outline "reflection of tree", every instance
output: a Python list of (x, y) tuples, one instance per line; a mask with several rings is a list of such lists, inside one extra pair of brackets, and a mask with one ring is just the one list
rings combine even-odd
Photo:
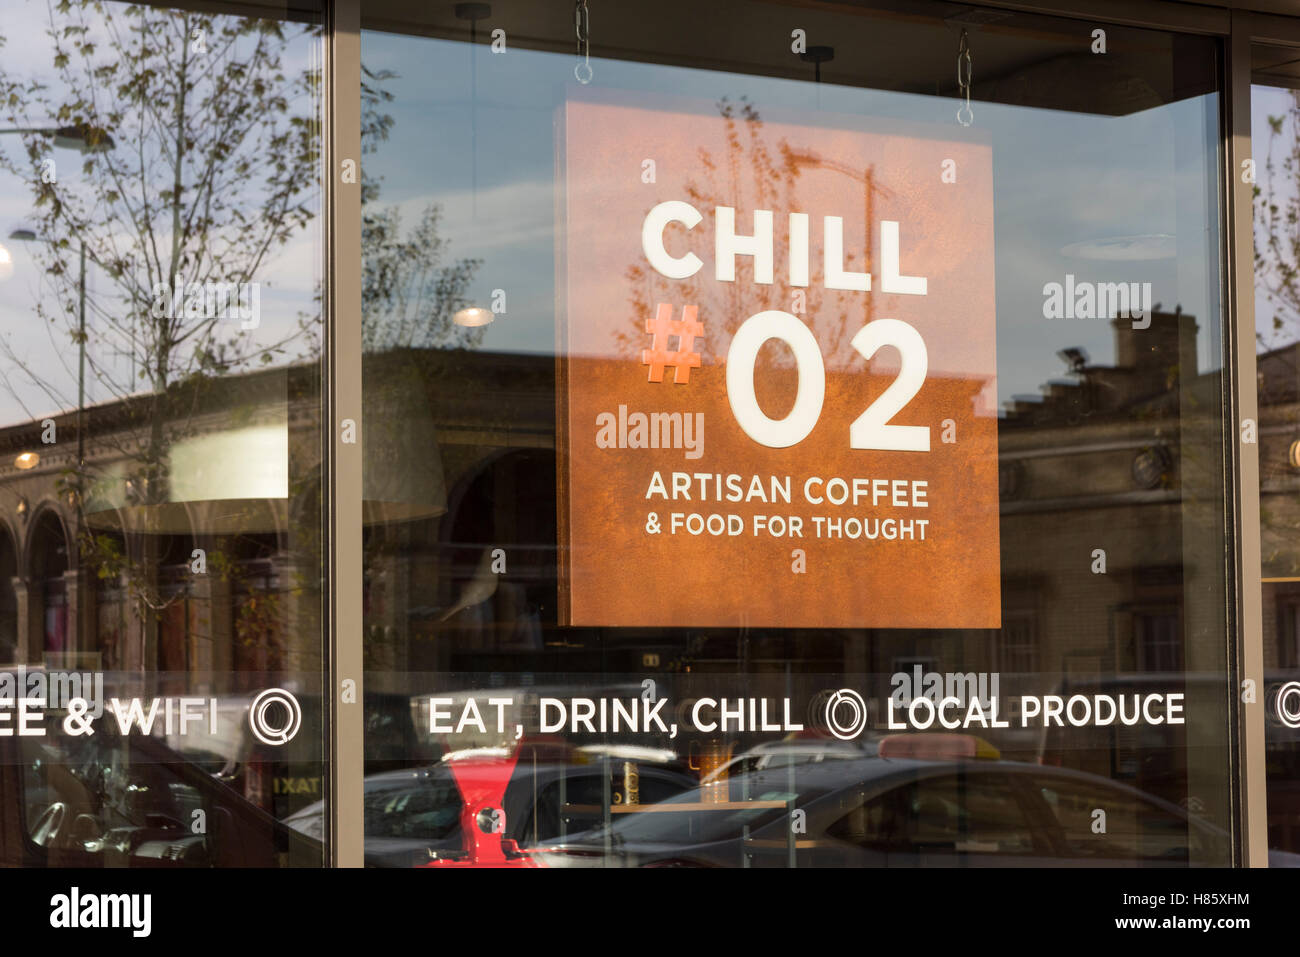
[[(0, 165), (30, 185), (34, 201), (32, 250), (51, 290), (34, 308), (56, 339), (72, 345), (59, 354), (69, 366), (81, 352), (98, 400), (115, 400), (118, 427), (95, 438), (125, 461), (130, 505), (151, 506), (169, 502), (169, 452), (205, 411), (212, 384), (224, 376), (319, 353), (319, 317), (310, 309), (287, 328), (271, 329), (260, 314), (241, 314), (240, 306), (261, 305), (273, 258), (314, 218), (319, 155), (318, 72), (284, 62), (295, 53), (292, 41), (315, 32), (277, 21), (75, 0), (61, 0), (48, 11), (53, 77), (24, 77), (0, 66), (0, 107), (7, 127), (31, 129), (55, 125), (76, 127), (89, 148), (76, 167), (45, 133), (26, 133), (21, 155), (0, 154)], [(155, 536), (145, 536), (142, 555), (129, 557), (103, 537), (85, 534), (82, 559), (97, 575), (126, 577), (133, 596), (156, 611), (167, 605), (158, 588)], [(21, 343), (0, 343), (12, 369), (6, 383), (21, 404), (20, 390), (34, 388), (65, 409), (74, 401), (46, 370), (25, 364)], [(95, 268), (85, 293), (85, 342), (79, 332), (81, 250)], [(79, 497), (93, 476), (77, 475), (71, 491)], [(209, 289), (235, 293), (224, 305)]]
[[(402, 470), (418, 467), (412, 459), (418, 454), (433, 457), (428, 468), (436, 468), (440, 452), (435, 439), (415, 453), (411, 446), (412, 423), (401, 411), (428, 415), (428, 377), (443, 374), (444, 364), (432, 361), (427, 349), (472, 348), (480, 345), (485, 329), (459, 326), (452, 319), (457, 311), (470, 305), (466, 292), (482, 260), (450, 258), (450, 241), (441, 236), (442, 210), (438, 203), (425, 204), (413, 229), (404, 229), (398, 206), (380, 207), (381, 178), (369, 174), (362, 165), (362, 329), (364, 406), (367, 482), (383, 471), (400, 480)], [(362, 64), (362, 156), (377, 154), (396, 121), (383, 107), (395, 97), (383, 84), (397, 76), (392, 70), (374, 71)], [(364, 539), (364, 576), (368, 597), (392, 572), (388, 559), (396, 548), (409, 547), (410, 530), (400, 522), (386, 522), (371, 526)], [(369, 628), (364, 646), (367, 668), (383, 670), (398, 667), (401, 637), (393, 628)]]
[[(764, 124), (757, 109), (743, 97), (737, 105), (724, 98), (717, 105), (725, 130), (725, 155), (717, 156), (702, 147), (698, 155), (703, 177), (686, 182), (686, 199), (708, 218), (716, 206), (725, 205), (737, 208), (737, 230), (755, 208), (777, 211), (774, 227), (774, 282), (767, 286), (750, 282), (716, 283), (704, 269), (686, 280), (667, 280), (641, 260), (627, 269), (625, 275), (632, 287), (629, 299), (632, 309), (629, 331), (615, 335), (620, 348), (625, 354), (639, 356), (646, 343), (644, 322), (659, 302), (697, 303), (707, 332), (721, 328), (727, 335), (706, 338), (715, 347), (727, 342), (747, 317), (766, 309), (792, 311), (808, 321), (818, 316), (818, 339), (828, 357), (844, 347), (858, 327), (849, 328), (849, 306), (861, 307), (861, 299), (853, 300), (822, 288), (822, 270), (813, 256), (807, 288), (789, 284), (788, 245), (780, 239), (784, 233), (782, 213), (801, 210), (795, 193), (802, 173), (815, 167), (843, 171), (813, 154), (799, 151), (784, 140), (772, 148), (764, 136)], [(846, 269), (865, 269), (846, 248)], [(832, 315), (830, 307), (840, 307), (836, 326), (826, 322)], [(805, 297), (802, 310), (796, 303), (796, 292)], [(715, 353), (714, 361), (721, 362), (724, 356)]]
[[(96, 290), (87, 292), (87, 365), (107, 397), (122, 400), (150, 422), (152, 432), (145, 471), (156, 473), (168, 441), (163, 429), (184, 409), (168, 408), (171, 387), (263, 363), (305, 348), (316, 317), (274, 340), (189, 302), (156, 295), (161, 284), (252, 283), (275, 254), (312, 219), (319, 127), (311, 106), (319, 76), (305, 70), (288, 80), (283, 60), (289, 39), (281, 22), (138, 7), (107, 7), (90, 0), (63, 0), (49, 14), (56, 82), (21, 78), (0, 69), (8, 124), (24, 128), (55, 121), (82, 129), (92, 150), (74, 170), (45, 134), (25, 135), (25, 162), (4, 156), (5, 167), (32, 184), (36, 231), (47, 241), (35, 247), (56, 294), (37, 303), (36, 313), (76, 344), (79, 243), (98, 267)], [(7, 356), (62, 406), (71, 404), (39, 370), (26, 369), (12, 347)], [(143, 384), (148, 390), (145, 400), (135, 398)]]
[[(1288, 91), (1289, 107), (1283, 114), (1267, 116), (1268, 132), (1262, 170), (1257, 170), (1257, 182), (1253, 189), (1253, 228), (1256, 295), (1262, 291), (1272, 313), (1270, 322), (1262, 312), (1256, 316), (1256, 339), (1260, 350), (1258, 396), (1261, 414), (1295, 401), (1297, 375), (1296, 344), (1300, 336), (1300, 91)], [(1266, 493), (1287, 488), (1295, 475), (1285, 456), (1260, 454), (1261, 515), (1264, 575), (1296, 575), (1300, 568), (1293, 543), (1300, 530), (1300, 521), (1286, 503), (1291, 496)], [(1284, 416), (1294, 421), (1293, 410)]]
[(1274, 311), (1268, 329), (1257, 328), (1257, 338), (1262, 348), (1271, 349), (1295, 340), (1300, 324), (1300, 191), (1297, 187), (1300, 167), (1300, 91), (1290, 91), (1291, 105), (1286, 114), (1268, 116), (1269, 132), (1263, 170), (1253, 190), (1255, 282), (1257, 291), (1262, 290)]
[[(368, 175), (362, 166), (362, 237), (363, 265), (362, 284), (363, 350), (373, 352), (408, 347), (473, 346), (481, 342), (483, 330), (457, 327), (452, 319), (455, 312), (469, 304), (465, 291), (482, 261), (462, 258), (445, 264), (450, 243), (440, 235), (441, 209), (437, 203), (426, 204), (414, 229), (404, 231), (398, 207), (377, 208), (381, 179)], [(362, 103), (362, 154), (374, 154), (395, 123), (392, 116), (382, 112), (382, 106), (394, 97), (381, 84), (397, 75), (390, 71), (372, 71), (363, 66)]]

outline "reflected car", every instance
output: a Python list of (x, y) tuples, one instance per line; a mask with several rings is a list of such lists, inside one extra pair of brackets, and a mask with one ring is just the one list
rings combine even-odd
[[(1077, 727), (1050, 725), (1041, 729), (1037, 755), (1042, 764), (1111, 775), (1147, 793), (1165, 797), (1196, 817), (1212, 810), (1213, 791), (1199, 792), (1189, 786), (1185, 756), (1188, 742), (1218, 740), (1217, 708), (1196, 706), (1197, 702), (1221, 701), (1230, 694), (1224, 674), (1199, 672), (1157, 673), (1118, 674), (1090, 679), (1075, 678), (1056, 686), (1054, 693), (1063, 697), (1079, 694), (1089, 698), (1098, 694), (1112, 696), (1175, 692), (1185, 693), (1184, 714), (1187, 724), (1125, 725), (1118, 721), (1099, 726)], [(1281, 717), (1277, 695), (1300, 676), (1300, 670), (1270, 670), (1265, 673), (1259, 697), (1265, 708), (1265, 758), (1267, 779), (1269, 846), (1276, 849), (1300, 850), (1300, 728), (1290, 727)]]
[(324, 844), (284, 825), (216, 779), (202, 766), (186, 760), (156, 737), (137, 734), (122, 736), (108, 721), (98, 722), (92, 736), (0, 737), (0, 866), (58, 867), (228, 867), (321, 866), (324, 862)]
[[(281, 821), (325, 798), (326, 779), (323, 746), (323, 718), (321, 698), (316, 693), (295, 692), (301, 711), (301, 726), (291, 741), (280, 746), (260, 741), (252, 732), (246, 715), (255, 693), (218, 697), (219, 733), (210, 736), (203, 727), (189, 727), (184, 735), (175, 733), (167, 742), (184, 757), (207, 768), (218, 779), (243, 795), (245, 799)], [(371, 774), (400, 768), (411, 761), (425, 759), (427, 749), (416, 734), (409, 696), (366, 692), (363, 697), (365, 732), (365, 770)], [(273, 713), (271, 720), (274, 725), (283, 719)]]
[[(544, 843), (534, 854), (543, 866), (683, 866), (817, 867), (1152, 866), (1227, 865), (1230, 849), (1228, 833), (1190, 816), (1177, 805), (1091, 774), (997, 759), (932, 760), (912, 758), (868, 757), (852, 761), (830, 761), (796, 766), (792, 789), (790, 768), (760, 770), (730, 778), (729, 800), (711, 803), (707, 785), (671, 798), (654, 813), (624, 813), (609, 826)], [(1273, 866), (1296, 866), (1300, 857), (1274, 853)]]
[[(502, 840), (511, 844), (510, 854), (530, 855), (530, 849), (546, 841), (584, 830), (601, 818), (605, 799), (622, 802), (623, 764), (614, 762), (514, 764), (498, 755), (478, 754), (427, 766), (366, 776), (363, 797), (366, 866), (410, 867), (439, 862), (475, 864), (476, 847), (483, 837), (467, 832), (465, 800), (454, 769), (472, 765), (482, 768), (501, 767), (504, 794), (500, 817), (492, 821)], [(663, 767), (639, 767), (640, 800), (645, 804), (663, 801), (696, 787), (697, 778)], [(317, 802), (285, 819), (285, 825), (321, 840), (326, 827), (324, 802)]]
[(1209, 795), (1190, 793), (1185, 754), (1190, 742), (1216, 740), (1219, 734), (1214, 724), (1215, 708), (1193, 706), (1196, 701), (1222, 700), (1228, 693), (1226, 678), (1219, 674), (1146, 672), (1064, 680), (1051, 692), (1064, 699), (1079, 695), (1092, 702), (1098, 694), (1114, 700), (1174, 692), (1184, 694), (1181, 724), (1145, 722), (1128, 726), (1119, 720), (1083, 726), (1047, 724), (1039, 730), (1038, 759), (1041, 764), (1078, 770), (1114, 779), (1187, 808), (1194, 815), (1206, 809)]
[(762, 770), (814, 763), (831, 760), (856, 760), (875, 753), (877, 743), (870, 741), (861, 743), (828, 739), (800, 739), (761, 743), (734, 757), (706, 777), (704, 781), (725, 779), (735, 776)]

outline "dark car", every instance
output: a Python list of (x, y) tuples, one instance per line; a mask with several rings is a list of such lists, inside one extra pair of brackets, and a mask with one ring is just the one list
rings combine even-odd
[[(732, 779), (730, 800), (711, 807), (700, 789), (676, 796), (652, 813), (627, 813), (610, 825), (549, 842), (534, 855), (544, 866), (1126, 866), (1226, 865), (1229, 834), (1191, 817), (1176, 805), (1087, 773), (1000, 760), (928, 760), (871, 757), (752, 772)], [(1300, 859), (1283, 855), (1271, 863), (1286, 865)]]
[(93, 867), (321, 866), (324, 856), (322, 843), (287, 827), (212, 776), (203, 766), (188, 761), (156, 738), (140, 734), (120, 735), (108, 720), (96, 723), (94, 734), (0, 737), (0, 866)]

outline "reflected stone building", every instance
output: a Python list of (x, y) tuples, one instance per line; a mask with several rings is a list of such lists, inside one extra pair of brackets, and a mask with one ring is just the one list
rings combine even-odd
[[(1095, 771), (1168, 796), (1219, 820), (1228, 812), (1209, 798), (1220, 770), (1214, 746), (1228, 720), (1226, 676), (1216, 671), (1226, 606), (1222, 566), (1184, 557), (1225, 554), (1224, 531), (1213, 518), (1223, 508), (1224, 437), (1219, 430), (1220, 373), (1196, 369), (1196, 319), (1178, 312), (1155, 312), (1146, 330), (1115, 319), (1116, 362), (1098, 366), (1079, 349), (1062, 350), (1065, 372), (1036, 395), (1007, 402), (999, 427), (1003, 626), (996, 631), (571, 629), (557, 625), (555, 366), (552, 356), (407, 349), (366, 357), (367, 400), (360, 428), (365, 459), (365, 606), (368, 689), (407, 693), (416, 674), (670, 674), (676, 677), (779, 674), (810, 695), (832, 674), (858, 675), (883, 701), (891, 674), (923, 671), (998, 673), (1004, 697), (1093, 687), (1135, 674), (1186, 695), (1188, 724), (1175, 738), (1147, 743), (1143, 767), (1127, 767), (1136, 739), (1076, 757)], [(0, 660), (174, 675), (178, 688), (251, 689), (269, 672), (317, 672), (321, 584), (304, 572), (320, 563), (320, 432), (310, 372), (298, 369), (232, 376), (179, 392), (172, 406), (203, 411), (174, 421), (163, 460), (184, 482), (144, 491), (143, 442), (127, 404), (98, 405), (86, 411), (85, 509), (78, 511), (76, 413), (0, 430), (0, 486)], [(1271, 672), (1300, 667), (1300, 558), (1289, 543), (1300, 519), (1295, 349), (1260, 356), (1266, 589), (1266, 663)], [(1009, 757), (1038, 760), (1039, 736), (989, 731), (988, 737)], [(498, 548), (507, 562), (504, 575), (487, 570)], [(58, 441), (41, 443), (50, 420)]]
[[(320, 421), (311, 410), (309, 373), (283, 370), (208, 382), (196, 414), (175, 429), (167, 457), (185, 481), (140, 505), (141, 443), (120, 403), (86, 410), (86, 505), (79, 522), (90, 565), (77, 570), (76, 414), (53, 417), (58, 442), (43, 444), (40, 420), (0, 431), (0, 476), (8, 497), (0, 508), (0, 657), (31, 662), (67, 653), (125, 670), (202, 671), (313, 667), (292, 637), (320, 589), (295, 571), (317, 559), (319, 514), (288, 514), (285, 502), (303, 499), (289, 476), (319, 483)], [(868, 631), (844, 638), (809, 633), (801, 657), (809, 667), (884, 675), (912, 668), (997, 671), (1043, 682), (1113, 673), (1198, 671), (1199, 640), (1223, 614), (1222, 569), (1186, 566), (1182, 557), (1224, 534), (1195, 520), (1199, 502), (1212, 514), (1223, 462), (1222, 437), (1214, 428), (1219, 374), (1196, 372), (1196, 321), (1186, 314), (1156, 312), (1146, 331), (1115, 320), (1116, 364), (1094, 366), (1080, 350), (1064, 350), (1065, 376), (1007, 404), (999, 429), (1004, 623), (999, 632)], [(366, 487), (368, 643), (378, 671), (407, 660), (419, 671), (552, 668), (556, 659), (584, 659), (582, 632), (556, 637), (554, 360), (547, 356), (399, 349), (366, 359), (370, 388), (361, 434), (371, 474)], [(1272, 553), (1287, 560), (1284, 494), (1300, 482), (1288, 429), (1297, 401), (1293, 369), (1289, 392), (1269, 385), (1261, 430)], [(624, 655), (623, 669), (638, 670), (648, 650), (669, 664), (689, 644), (694, 666), (738, 658), (732, 637), (623, 635), (601, 655)], [(1297, 655), (1294, 607), (1300, 604), (1299, 573), (1289, 587), (1275, 590), (1279, 611), (1267, 634), (1270, 665), (1289, 666)], [(495, 545), (509, 550), (510, 570), (477, 596), (482, 558)], [(240, 600), (258, 595), (292, 596), (284, 608), (240, 619)], [(429, 397), (425, 409), (389, 407), (384, 395), (409, 396), (412, 382)], [(1261, 358), (1261, 380), (1295, 353), (1288, 350)], [(248, 630), (232, 657), (214, 652), (240, 627)], [(193, 574), (194, 549), (204, 550), (209, 572)], [(474, 639), (456, 640), (457, 627), (472, 620)]]
[[(146, 397), (85, 409), (84, 466), (79, 468), (78, 415), (72, 412), (0, 430), (0, 481), (8, 497), (0, 508), (0, 660), (112, 671), (171, 674), (177, 687), (221, 691), (256, 685), (260, 673), (319, 670), (319, 580), (300, 571), (320, 563), (320, 423), (312, 391), (320, 385), (309, 371), (293, 368), (204, 380), (168, 393), (166, 428), (156, 433), (136, 425), (156, 408)], [(287, 502), (308, 504), (290, 513)]]

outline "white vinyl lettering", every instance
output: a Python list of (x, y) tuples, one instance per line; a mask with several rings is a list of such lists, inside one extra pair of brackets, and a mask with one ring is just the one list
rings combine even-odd
[(860, 330), (851, 342), (854, 347), (868, 361), (882, 346), (892, 346), (898, 350), (902, 360), (898, 377), (850, 426), (850, 447), (857, 449), (928, 452), (930, 448), (930, 430), (928, 426), (905, 426), (887, 424), (920, 390), (925, 380), (928, 367), (928, 355), (924, 340), (914, 327), (900, 320), (880, 319), (869, 323)]
[[(822, 409), (825, 393), (825, 372), (821, 353), (813, 333), (796, 317), (781, 310), (769, 310), (752, 315), (740, 327), (733, 338), (727, 355), (726, 378), (729, 402), (737, 422), (752, 439), (769, 448), (787, 448), (803, 440), (815, 427)], [(783, 420), (773, 420), (764, 413), (758, 403), (754, 387), (754, 369), (759, 350), (766, 341), (773, 338), (782, 340), (794, 353), (798, 374), (798, 385), (793, 408)]]
[(687, 202), (673, 200), (660, 203), (651, 209), (643, 221), (642, 234), (642, 247), (647, 259), (655, 270), (668, 279), (685, 279), (695, 274), (703, 266), (703, 262), (693, 253), (689, 252), (680, 257), (674, 257), (668, 253), (664, 245), (663, 232), (669, 223), (678, 222), (690, 230), (702, 220), (702, 214)]
[(774, 275), (773, 228), (773, 213), (769, 210), (755, 210), (753, 214), (754, 232), (753, 236), (736, 236), (735, 211), (734, 207), (720, 206), (715, 208), (715, 275), (717, 280), (730, 282), (736, 279), (735, 256), (748, 255), (754, 258), (754, 281), (759, 284), (772, 284)]

